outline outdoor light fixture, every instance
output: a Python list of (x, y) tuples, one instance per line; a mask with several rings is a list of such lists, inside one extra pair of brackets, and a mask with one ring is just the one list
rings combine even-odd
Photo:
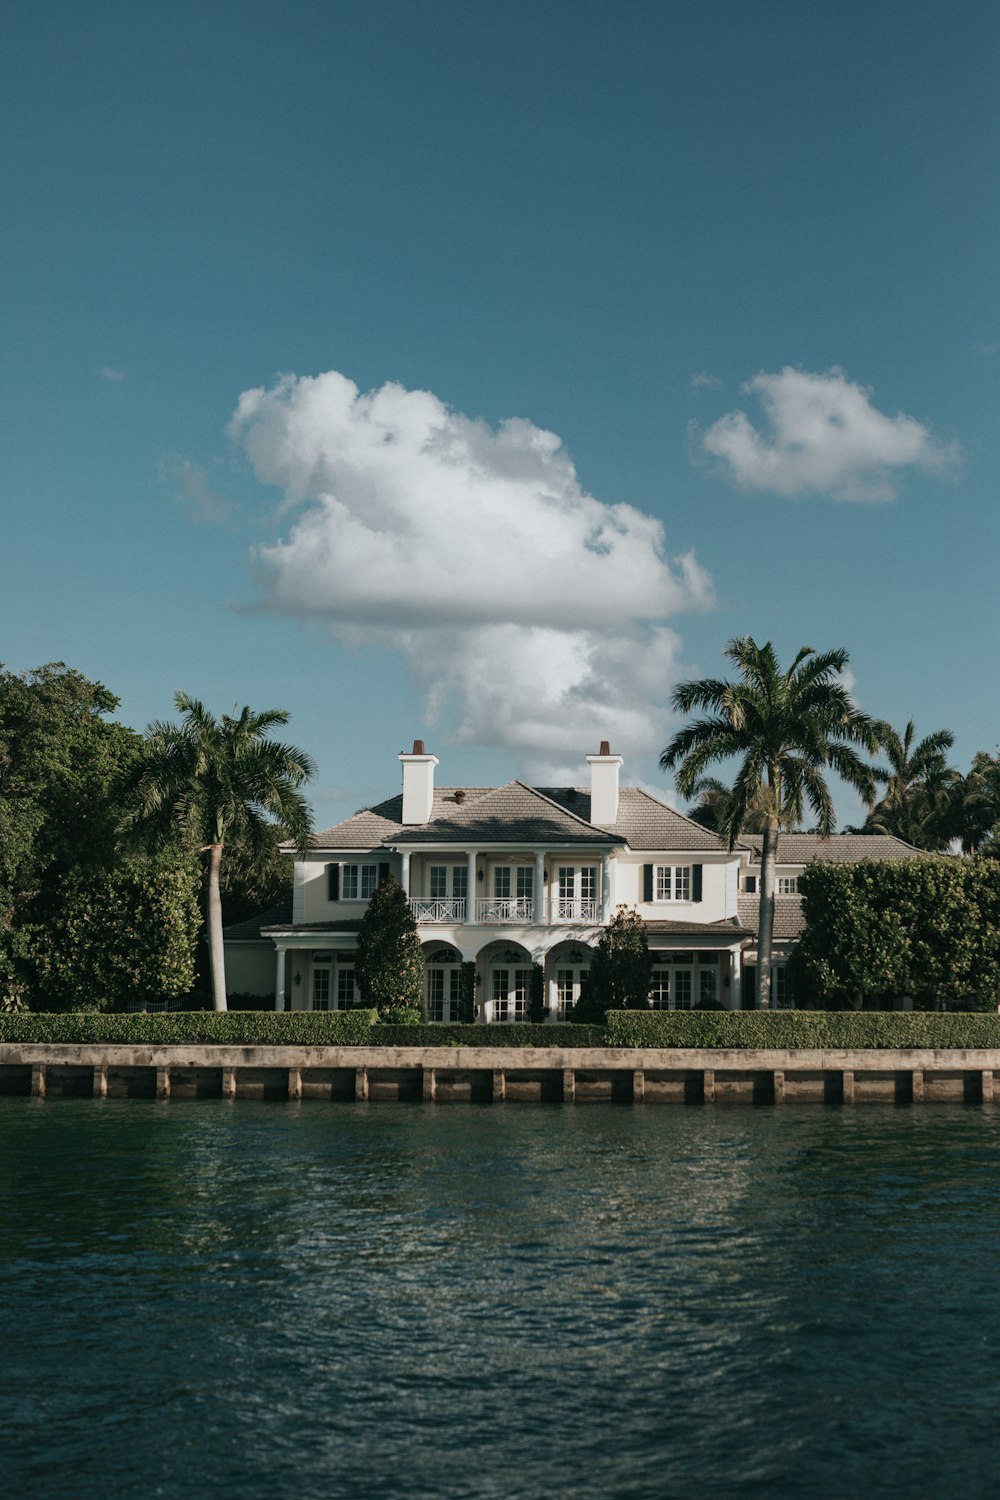
[(484, 880), (484, 870), (479, 869), (477, 873), (477, 879), (481, 884)]
[(297, 987), (301, 985), (301, 972), (296, 972), (294, 976), (294, 985)]

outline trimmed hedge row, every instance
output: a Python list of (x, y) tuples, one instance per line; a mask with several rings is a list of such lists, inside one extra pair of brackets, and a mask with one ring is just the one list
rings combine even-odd
[(604, 1030), (601, 1026), (584, 1026), (565, 1023), (553, 1024), (429, 1024), (396, 1026), (376, 1023), (365, 1038), (372, 1045), (403, 1047), (431, 1046), (500, 1047), (602, 1047), (607, 1045)]
[(1000, 1049), (1000, 1013), (987, 1013), (753, 1011), (657, 1012), (617, 1011), (608, 1013), (605, 1045), (623, 1047), (677, 1048), (924, 1049)]
[(127, 1044), (332, 1045), (538, 1047), (755, 1048), (848, 1049), (869, 1048), (1000, 1049), (1000, 1015), (994, 1013), (854, 1012), (609, 1012), (607, 1028), (570, 1025), (444, 1025), (398, 1026), (377, 1025), (373, 1009), (341, 1012), (171, 1012), (144, 1014), (0, 1013), (0, 1043)]
[(370, 1041), (372, 1024), (377, 1014), (373, 1009), (330, 1012), (175, 1012), (120, 1014), (63, 1013), (55, 1014), (26, 1013), (0, 1014), (0, 1042), (20, 1043), (113, 1044), (141, 1045), (146, 1044), (319, 1045), (360, 1045)]

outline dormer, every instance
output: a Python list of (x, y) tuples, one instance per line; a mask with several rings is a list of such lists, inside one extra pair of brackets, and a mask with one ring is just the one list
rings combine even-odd
[(399, 759), (402, 765), (403, 783), (402, 808), (402, 823), (409, 826), (424, 825), (429, 821), (433, 804), (434, 786), (434, 768), (439, 764), (438, 757), (426, 752), (423, 739), (414, 739), (412, 753), (400, 752)]

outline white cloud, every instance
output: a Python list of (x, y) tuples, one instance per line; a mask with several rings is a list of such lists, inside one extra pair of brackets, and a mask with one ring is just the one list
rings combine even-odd
[(757, 397), (764, 414), (764, 426), (756, 428), (743, 410), (727, 413), (706, 430), (699, 443), (704, 454), (717, 461), (718, 471), (742, 489), (767, 491), (790, 497), (812, 492), (825, 493), (842, 500), (879, 501), (892, 499), (897, 492), (899, 472), (910, 467), (945, 473), (958, 461), (958, 447), (937, 442), (922, 423), (902, 413), (890, 417), (873, 407), (870, 390), (850, 380), (836, 366), (825, 373), (811, 373), (787, 367), (775, 374), (758, 374), (742, 388), (745, 393)]
[(114, 383), (120, 382), (123, 378), (123, 373), (120, 371), (111, 367), (105, 366), (95, 368), (94, 373), (109, 382)]
[(518, 418), (496, 428), (453, 412), (433, 394), (390, 384), (366, 395), (336, 371), (314, 378), (285, 377), (272, 388), (248, 391), (241, 397), (229, 431), (250, 458), (258, 479), (281, 489), (288, 528), (283, 540), (255, 549), (254, 566), (264, 606), (290, 615), (327, 620), (342, 641), (387, 643), (402, 651), (427, 695), (428, 707), (469, 743), (508, 746), (532, 775), (580, 760), (588, 745), (610, 736), (620, 748), (647, 753), (663, 744), (668, 690), (677, 674), (678, 639), (665, 621), (710, 601), (710, 580), (691, 554), (670, 559), (661, 522), (626, 504), (606, 505), (584, 491), (558, 437)]
[(715, 389), (721, 389), (723, 385), (722, 380), (709, 372), (704, 371), (693, 374), (691, 378), (691, 384), (694, 389), (706, 388)]

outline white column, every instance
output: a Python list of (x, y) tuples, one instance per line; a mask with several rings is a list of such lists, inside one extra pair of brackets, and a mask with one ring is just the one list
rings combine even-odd
[(467, 853), (467, 899), (466, 924), (471, 925), (475, 923), (477, 894), (476, 883), (476, 870), (477, 854), (474, 850)]
[(730, 986), (729, 1009), (738, 1009), (740, 1005), (740, 994), (742, 975), (741, 950), (735, 950), (730, 957)]
[(409, 899), (410, 891), (410, 855), (408, 851), (401, 851), (401, 885), (404, 893)]
[(605, 853), (602, 857), (602, 894), (601, 917), (602, 923), (607, 924), (611, 917), (611, 858), (610, 853)]
[(533, 918), (535, 925), (541, 925), (545, 922), (544, 899), (544, 852), (536, 852), (534, 860), (534, 885)]
[(277, 946), (276, 953), (275, 1010), (280, 1011), (285, 1010), (285, 959), (286, 951), (284, 947)]

